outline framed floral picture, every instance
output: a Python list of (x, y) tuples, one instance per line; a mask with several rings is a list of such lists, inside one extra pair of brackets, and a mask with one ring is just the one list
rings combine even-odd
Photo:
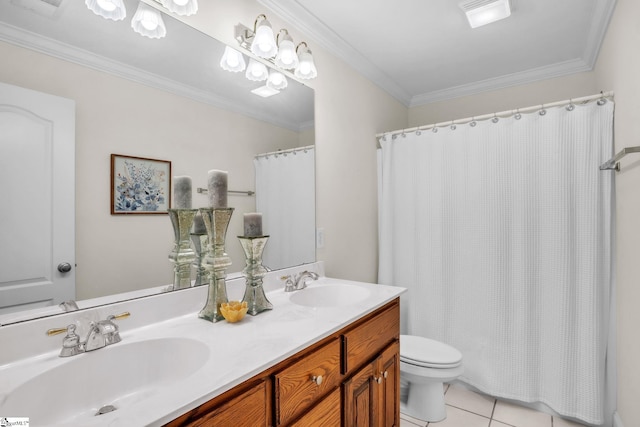
[(162, 160), (111, 154), (111, 214), (167, 214), (171, 204), (171, 162)]

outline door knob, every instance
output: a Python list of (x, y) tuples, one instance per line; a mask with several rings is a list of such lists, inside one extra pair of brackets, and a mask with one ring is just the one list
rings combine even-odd
[(62, 273), (66, 273), (70, 271), (71, 271), (72, 267), (70, 263), (64, 262), (65, 263), (60, 263), (57, 267), (58, 271)]

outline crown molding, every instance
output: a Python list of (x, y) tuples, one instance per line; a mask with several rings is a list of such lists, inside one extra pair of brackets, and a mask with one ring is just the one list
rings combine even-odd
[(411, 100), (410, 107), (418, 106), (440, 101), (462, 97), (499, 89), (532, 83), (538, 81), (586, 71), (590, 71), (593, 67), (581, 59), (575, 59), (567, 61), (521, 72), (514, 73), (467, 84), (430, 92), (415, 96)]
[[(300, 124), (274, 117), (256, 108), (248, 108), (242, 104), (176, 81), (131, 66), (61, 42), (5, 23), (0, 22), (0, 40), (8, 43), (32, 50), (60, 59), (135, 82), (150, 87), (164, 91), (246, 116), (297, 132), (303, 130)], [(303, 126), (310, 126), (306, 122)]]
[(347, 63), (407, 107), (412, 107), (425, 104), (504, 88), (585, 71), (591, 71), (595, 65), (600, 47), (615, 7), (616, 0), (597, 1), (592, 12), (592, 20), (586, 39), (587, 40), (582, 57), (546, 66), (476, 82), (429, 92), (412, 96), (371, 62), (364, 57), (346, 41), (329, 28), (296, 0), (257, 0), (262, 4), (273, 11), (287, 22), (294, 23), (303, 33), (308, 35), (322, 47)]

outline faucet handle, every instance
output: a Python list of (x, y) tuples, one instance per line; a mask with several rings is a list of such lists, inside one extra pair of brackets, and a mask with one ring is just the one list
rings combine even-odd
[(295, 290), (295, 285), (291, 276), (292, 275), (284, 275), (286, 276), (281, 276), (281, 280), (285, 281), (285, 287), (284, 292), (291, 292)]
[(107, 318), (107, 320), (121, 320), (126, 318), (130, 316), (130, 312), (125, 312), (115, 315), (109, 315)]
[(80, 338), (75, 332), (76, 326), (75, 324), (70, 324), (65, 328), (61, 328), (49, 329), (46, 334), (49, 336), (57, 335), (66, 331), (67, 333), (63, 340), (62, 348), (59, 355), (61, 357), (67, 357), (75, 355), (84, 352)]
[(116, 315), (110, 315), (104, 320), (99, 322), (99, 326), (103, 335), (105, 336), (106, 345), (114, 344), (120, 342), (121, 338), (119, 334), (119, 326), (112, 321), (124, 319), (130, 316), (130, 312), (124, 312)]

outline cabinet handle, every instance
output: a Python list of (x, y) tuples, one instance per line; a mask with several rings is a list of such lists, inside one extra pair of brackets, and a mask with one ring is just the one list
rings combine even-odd
[(323, 379), (322, 375), (317, 375), (316, 377), (315, 375), (311, 377), (311, 381), (315, 383), (317, 386), (321, 385), (323, 381)]

